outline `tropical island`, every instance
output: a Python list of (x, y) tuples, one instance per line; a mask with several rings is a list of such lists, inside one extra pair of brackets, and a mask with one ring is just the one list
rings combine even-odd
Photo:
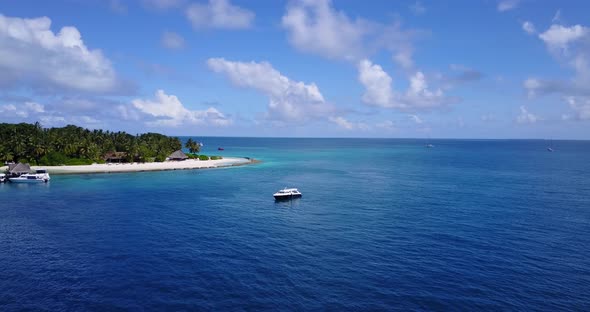
[(10, 164), (30, 164), (33, 168), (42, 166), (52, 173), (87, 173), (147, 171), (210, 168), (245, 164), (253, 161), (248, 158), (225, 158), (218, 156), (209, 156), (200, 154), (200, 144), (190, 139), (184, 144), (189, 153), (182, 152), (182, 141), (176, 137), (171, 137), (156, 133), (149, 133), (134, 135), (123, 132), (117, 132), (98, 130), (91, 130), (72, 125), (59, 128), (43, 128), (39, 122), (32, 124), (24, 123), (14, 124), (0, 123), (0, 163), (7, 165), (0, 168), (0, 172), (8, 171)]

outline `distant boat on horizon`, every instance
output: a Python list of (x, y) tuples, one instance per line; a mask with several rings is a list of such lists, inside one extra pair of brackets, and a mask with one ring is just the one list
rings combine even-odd
[(223, 151), (225, 149), (222, 147), (218, 147), (219, 152), (220, 151)]
[(550, 144), (549, 145), (546, 149), (548, 150), (546, 151), (553, 152), (554, 152), (554, 149), (552, 147), (552, 140), (550, 140)]

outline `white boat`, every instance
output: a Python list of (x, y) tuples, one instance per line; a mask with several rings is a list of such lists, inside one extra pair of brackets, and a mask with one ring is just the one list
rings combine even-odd
[(23, 174), (18, 177), (13, 178), (9, 178), (10, 182), (17, 183), (30, 183), (47, 182), (51, 179), (48, 173), (45, 169), (38, 169), (33, 173)]
[(295, 188), (285, 188), (273, 194), (275, 200), (282, 200), (296, 198), (302, 197), (302, 193), (297, 190), (299, 189)]
[(2, 173), (0, 173), (0, 183), (2, 183), (6, 181), (6, 175)]

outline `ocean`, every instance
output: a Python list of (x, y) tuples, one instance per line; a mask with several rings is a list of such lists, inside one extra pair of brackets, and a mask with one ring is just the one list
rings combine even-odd
[[(547, 140), (429, 140), (435, 147), (426, 149), (424, 140), (398, 139), (331, 139), (233, 138), (206, 137), (197, 139), (205, 144), (203, 153), (226, 156), (246, 156), (262, 160), (259, 164), (230, 168), (136, 173), (53, 176), (48, 184), (30, 185), (0, 184), (0, 310), (93, 311), (193, 311), (334, 310), (338, 311), (489, 310), (590, 310), (590, 141), (553, 141), (554, 152), (547, 152)], [(298, 187), (304, 197), (288, 202), (275, 202), (271, 194), (284, 187)]]

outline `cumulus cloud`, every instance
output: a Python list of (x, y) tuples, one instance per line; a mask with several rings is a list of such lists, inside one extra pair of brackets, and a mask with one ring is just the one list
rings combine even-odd
[(555, 93), (560, 93), (565, 96), (585, 96), (590, 95), (590, 28), (580, 25), (568, 26), (553, 24), (546, 30), (538, 35), (539, 39), (543, 41), (551, 55), (560, 63), (574, 72), (573, 76), (569, 79), (545, 79), (537, 77), (530, 77), (524, 81), (523, 86), (527, 90), (530, 97), (546, 94)]
[(255, 16), (254, 12), (231, 4), (228, 0), (209, 0), (207, 4), (201, 3), (196, 3), (189, 6), (186, 10), (186, 15), (194, 29), (214, 28), (227, 29), (241, 29), (250, 28), (253, 24)]
[(210, 58), (207, 62), (209, 68), (214, 72), (225, 75), (235, 86), (254, 89), (266, 95), (269, 99), (268, 109), (266, 117), (273, 120), (277, 120), (285, 122), (300, 122), (315, 118), (325, 117), (334, 112), (334, 107), (326, 102), (318, 87), (314, 83), (306, 84), (307, 83), (292, 80), (273, 68), (271, 64), (266, 62), (239, 62), (229, 61), (222, 58)]
[(522, 23), (522, 29), (528, 34), (535, 34), (536, 32), (536, 31), (535, 27), (533, 23), (529, 21), (526, 21)]
[(573, 113), (573, 115), (566, 115), (564, 119), (585, 120), (590, 120), (590, 97), (583, 97), (569, 96), (565, 98), (565, 99)]
[(370, 60), (364, 59), (359, 62), (358, 67), (359, 74), (358, 78), (360, 83), (365, 87), (365, 91), (362, 97), (362, 101), (367, 104), (381, 107), (398, 109), (404, 111), (410, 111), (434, 109), (439, 108), (451, 103), (454, 100), (445, 96), (441, 89), (431, 90), (428, 85), (426, 78), (422, 72), (418, 71), (412, 74), (409, 78), (409, 88), (403, 93), (399, 93), (393, 90), (392, 85), (392, 78), (377, 64), (372, 64)]
[(382, 107), (392, 107), (403, 108), (403, 105), (394, 101), (394, 93), (391, 86), (392, 82), (392, 78), (383, 70), (381, 66), (377, 64), (373, 64), (368, 60), (363, 60), (358, 64), (359, 75), (358, 79), (365, 88), (365, 92), (362, 97), (363, 102)]
[(329, 120), (334, 123), (343, 128), (348, 130), (352, 130), (354, 128), (354, 124), (346, 119), (340, 116), (336, 117), (329, 117)]
[(196, 110), (190, 110), (185, 107), (175, 95), (168, 95), (162, 90), (157, 90), (155, 94), (155, 98), (146, 100), (142, 99), (134, 99), (132, 102), (133, 107), (142, 113), (151, 116), (155, 118), (155, 120), (147, 122), (148, 125), (155, 126), (177, 127), (186, 124), (205, 124), (217, 126), (226, 126), (231, 124), (232, 120), (228, 118), (214, 107), (210, 107), (206, 110), (202, 111)]
[(180, 35), (174, 32), (171, 32), (167, 31), (162, 34), (161, 41), (162, 46), (168, 49), (175, 50), (181, 49), (185, 47), (185, 42), (184, 38)]
[(530, 124), (535, 123), (541, 119), (536, 115), (528, 111), (525, 106), (520, 106), (520, 113), (517, 117), (516, 121), (521, 124)]
[(355, 62), (380, 49), (386, 49), (392, 53), (394, 60), (404, 67), (409, 67), (413, 66), (412, 53), (412, 40), (419, 32), (402, 30), (400, 24), (385, 25), (359, 18), (352, 19), (343, 12), (335, 9), (330, 0), (301, 0), (291, 2), (282, 18), (282, 25), (287, 31), (289, 42), (296, 48), (301, 51), (320, 55), (327, 58), (348, 60)]
[(45, 106), (38, 103), (29, 101), (23, 103), (5, 104), (0, 106), (0, 113), (6, 118), (10, 119), (13, 117), (26, 118), (30, 116), (30, 115), (35, 116), (45, 112)]
[(46, 17), (28, 19), (0, 16), (0, 71), (3, 75), (0, 79), (0, 88), (20, 87), (25, 86), (46, 92), (58, 90), (111, 94), (129, 92), (129, 86), (118, 79), (110, 61), (104, 56), (100, 50), (90, 50), (83, 41), (80, 32), (74, 27), (64, 27), (56, 34), (51, 29), (51, 20)]
[(554, 24), (546, 31), (540, 34), (539, 33), (539, 38), (544, 41), (547, 46), (551, 51), (566, 54), (568, 51), (568, 45), (588, 35), (588, 28), (580, 25), (576, 25), (569, 27)]
[(303, 51), (318, 54), (330, 58), (355, 59), (362, 55), (363, 41), (363, 37), (370, 32), (370, 25), (365, 21), (359, 19), (355, 20), (350, 19), (347, 15), (332, 8), (331, 2), (327, 0), (319, 0), (317, 1), (300, 1), (291, 3), (288, 7), (286, 13), (282, 18), (282, 24), (289, 34), (289, 41), (297, 48)]
[(511, 10), (516, 9), (520, 3), (520, 0), (502, 0), (498, 2), (497, 10), (501, 12), (503, 12)]

